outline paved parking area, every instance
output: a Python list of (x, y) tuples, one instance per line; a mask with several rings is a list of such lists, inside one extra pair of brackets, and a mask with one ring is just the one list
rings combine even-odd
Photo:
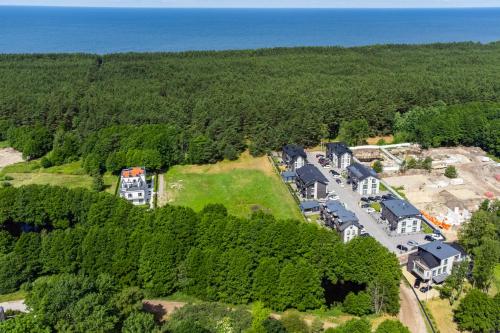
[(363, 225), (368, 233), (391, 251), (399, 255), (400, 254), (404, 254), (395, 247), (399, 244), (402, 244), (408, 247), (407, 242), (412, 239), (420, 244), (428, 243), (424, 240), (425, 234), (421, 233), (399, 236), (389, 236), (384, 229), (384, 224), (379, 223), (373, 215), (366, 212), (366, 209), (361, 208), (359, 204), (361, 196), (352, 190), (351, 186), (346, 183), (344, 178), (342, 179), (343, 187), (335, 181), (330, 172), (331, 168), (323, 168), (318, 162), (315, 154), (325, 154), (322, 152), (307, 152), (308, 158), (308, 162), (316, 166), (325, 176), (329, 180), (328, 189), (330, 191), (334, 191), (339, 197), (341, 202), (345, 204), (347, 209), (355, 213), (359, 220), (359, 223)]

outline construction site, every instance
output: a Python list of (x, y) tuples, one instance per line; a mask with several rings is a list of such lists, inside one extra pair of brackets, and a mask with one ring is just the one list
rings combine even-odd
[[(417, 145), (411, 144), (400, 144), (398, 145), (376, 146), (367, 146), (355, 147), (354, 152), (355, 157), (364, 162), (370, 163), (375, 160), (380, 160), (384, 167), (382, 178), (385, 182), (405, 195), (407, 199), (419, 209), (426, 218), (442, 229), (449, 239), (456, 238), (456, 233), (462, 223), (469, 219), (471, 215), (485, 199), (494, 199), (500, 197), (500, 164), (488, 157), (482, 149), (474, 147), (454, 147), (422, 149)], [(422, 161), (428, 157), (432, 158), (431, 170), (404, 168), (404, 162), (412, 158), (418, 161)], [(449, 166), (455, 166), (458, 176), (451, 179), (444, 176), (445, 170)]]

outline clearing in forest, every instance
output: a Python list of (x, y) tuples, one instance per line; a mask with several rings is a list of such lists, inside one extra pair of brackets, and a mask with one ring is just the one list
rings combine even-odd
[[(78, 161), (62, 165), (48, 168), (42, 168), (38, 159), (33, 161), (23, 162), (12, 164), (4, 167), (0, 172), (0, 176), (2, 176), (3, 180), (11, 184), (16, 187), (33, 184), (58, 186), (70, 188), (75, 188), (79, 187), (91, 189), (93, 181), (91, 176), (87, 175), (81, 166), (81, 162)], [(118, 177), (110, 174), (105, 174), (103, 178), (106, 192), (114, 194), (117, 183)]]
[(272, 214), (278, 218), (285, 219), (290, 218), (303, 219), (296, 203), (266, 157), (251, 157), (248, 153), (244, 153), (237, 161), (224, 161), (210, 165), (198, 165), (174, 166), (165, 175), (165, 189), (166, 195), (160, 195), (164, 200), (159, 205), (170, 204), (188, 206), (198, 211), (208, 204), (215, 203), (225, 204), (230, 214), (242, 217), (248, 217), (253, 211), (262, 211)]

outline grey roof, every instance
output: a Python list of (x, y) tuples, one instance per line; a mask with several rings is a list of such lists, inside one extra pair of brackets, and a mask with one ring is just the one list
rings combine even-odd
[(281, 174), (283, 178), (287, 178), (296, 177), (297, 175), (295, 171), (285, 171), (281, 173)]
[(309, 164), (306, 165), (296, 170), (297, 176), (303, 183), (307, 185), (312, 184), (316, 182), (319, 182), (327, 185), (328, 181), (324, 175), (314, 166)]
[(348, 210), (338, 201), (326, 201), (325, 206), (329, 212), (333, 213), (340, 221), (344, 224), (348, 222), (358, 222), (359, 220), (356, 215), (352, 212)]
[(421, 251), (418, 255), (417, 257), (421, 259), (426, 265), (428, 268), (432, 269), (439, 266), (440, 265), (440, 261), (438, 260), (431, 254), (429, 252)]
[(347, 168), (350, 174), (351, 174), (359, 180), (363, 180), (369, 177), (379, 178), (376, 172), (371, 168), (369, 168), (357, 162), (356, 162), (347, 167)]
[(300, 208), (302, 211), (310, 209), (319, 208), (320, 206), (318, 201), (313, 200), (311, 201), (305, 201), (301, 202), (300, 207)]
[(340, 201), (336, 200), (329, 200), (324, 204), (328, 211), (332, 212), (336, 212), (345, 208)]
[(327, 149), (333, 152), (338, 156), (340, 155), (344, 155), (346, 153), (350, 153), (348, 154), (352, 155), (352, 152), (347, 145), (343, 142), (334, 142), (330, 143), (327, 143)]
[(307, 156), (302, 146), (297, 145), (293, 144), (288, 144), (283, 147), (283, 151), (290, 157), (294, 159), (299, 156), (306, 158)]
[(356, 221), (346, 221), (348, 222), (344, 222), (338, 225), (338, 230), (342, 232), (343, 231), (350, 226), (353, 225), (359, 228), (359, 223)]
[(433, 276), (432, 279), (435, 283), (439, 284), (445, 281), (445, 279), (450, 275), (446, 273), (442, 274), (436, 276)]
[(388, 200), (381, 201), (381, 205), (390, 211), (399, 218), (409, 217), (419, 215), (421, 214), (419, 210), (407, 201), (399, 199), (392, 199)]
[(456, 249), (448, 244), (441, 241), (433, 241), (435, 242), (430, 242), (419, 246), (420, 249), (431, 254), (435, 257), (440, 260), (446, 259), (454, 256), (460, 254), (460, 252)]

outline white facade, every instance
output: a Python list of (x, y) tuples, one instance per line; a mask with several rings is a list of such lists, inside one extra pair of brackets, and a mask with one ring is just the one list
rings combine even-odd
[(295, 170), (302, 167), (306, 164), (306, 160), (301, 156), (298, 156), (295, 161), (294, 164), (294, 170)]
[(359, 228), (355, 225), (350, 225), (350, 226), (343, 230), (343, 231), (341, 234), (343, 242), (346, 243), (348, 242), (359, 235)]
[(149, 203), (150, 194), (150, 190), (146, 178), (146, 174), (144, 168), (132, 168), (123, 170), (121, 176), (119, 193), (120, 197), (125, 199), (135, 205), (141, 205)]
[(423, 279), (426, 280), (432, 279), (432, 278), (442, 274), (451, 274), (453, 267), (453, 263), (461, 261), (459, 254), (454, 256), (441, 260), (439, 266), (435, 267), (431, 269), (427, 267), (424, 263), (419, 260), (415, 260), (413, 263), (413, 271)]
[(399, 220), (397, 225), (396, 232), (398, 234), (402, 234), (415, 233), (420, 231), (422, 226), (422, 221), (420, 218), (414, 217), (408, 217), (410, 218), (406, 218)]
[(368, 195), (377, 195), (379, 192), (380, 180), (374, 177), (367, 177), (358, 183), (357, 192), (361, 195), (363, 196)]

